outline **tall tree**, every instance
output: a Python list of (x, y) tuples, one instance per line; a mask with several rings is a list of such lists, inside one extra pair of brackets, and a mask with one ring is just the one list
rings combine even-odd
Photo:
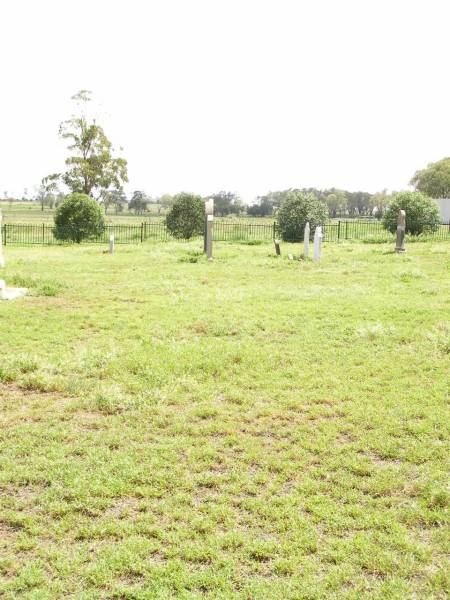
[(225, 216), (230, 214), (234, 214), (239, 215), (243, 211), (243, 207), (242, 202), (238, 195), (232, 192), (221, 191), (211, 196), (214, 200), (214, 211), (216, 215), (221, 216)]
[(329, 194), (325, 197), (325, 201), (327, 205), (329, 210), (330, 216), (335, 217), (343, 215), (346, 213), (348, 206), (348, 201), (347, 196), (344, 191), (340, 190), (335, 190)]
[(57, 191), (57, 175), (55, 174), (43, 178), (37, 192), (36, 199), (40, 202), (41, 206), (41, 211), (44, 211), (45, 204), (50, 204), (53, 198), (52, 208), (54, 203), (54, 198), (53, 193)]
[(450, 198), (450, 156), (434, 163), (430, 163), (425, 169), (417, 170), (410, 182), (411, 185), (415, 186), (415, 189), (433, 198)]
[(71, 98), (78, 107), (78, 114), (74, 115), (69, 119), (60, 124), (60, 136), (64, 139), (69, 141), (68, 150), (72, 153), (65, 161), (67, 170), (59, 176), (73, 193), (82, 193), (97, 199), (101, 197), (103, 193), (111, 187), (120, 188), (124, 182), (128, 182), (127, 161), (123, 158), (113, 158), (114, 151), (112, 144), (106, 136), (102, 127), (97, 124), (95, 119), (89, 120), (86, 114), (86, 105), (91, 99), (91, 92), (83, 90)]
[(147, 205), (150, 200), (147, 195), (142, 191), (138, 190), (134, 191), (131, 199), (129, 203), (129, 209), (134, 210), (136, 214), (141, 214), (147, 210)]

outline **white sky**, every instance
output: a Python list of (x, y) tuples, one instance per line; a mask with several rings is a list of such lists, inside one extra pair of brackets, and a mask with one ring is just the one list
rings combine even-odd
[(0, 49), (1, 71), (0, 114), (0, 191), (22, 194), (24, 187), (33, 188), (43, 176), (61, 169), (65, 157), (64, 144), (58, 140), (58, 123), (71, 115), (69, 98), (80, 89), (91, 89), (102, 108), (102, 125), (115, 146), (122, 146), (129, 163), (129, 190), (142, 189), (152, 195), (188, 190), (206, 195), (222, 189), (239, 192), (246, 202), (270, 190), (311, 186), (373, 191), (404, 188), (416, 169), (450, 154), (449, 0), (75, 0), (0, 0)]

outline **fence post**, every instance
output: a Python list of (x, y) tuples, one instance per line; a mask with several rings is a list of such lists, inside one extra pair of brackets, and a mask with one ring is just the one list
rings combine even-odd
[(45, 245), (45, 225), (43, 222), (42, 227), (42, 244)]
[(347, 234), (348, 222), (346, 219), (345, 224), (345, 237), (346, 241), (348, 239)]
[(141, 244), (143, 241), (143, 232), (144, 224), (145, 223), (141, 222)]
[(273, 225), (273, 238), (271, 239), (275, 239), (276, 237), (276, 223), (274, 220)]
[(338, 224), (338, 242), (340, 238), (340, 226), (341, 222), (339, 219)]

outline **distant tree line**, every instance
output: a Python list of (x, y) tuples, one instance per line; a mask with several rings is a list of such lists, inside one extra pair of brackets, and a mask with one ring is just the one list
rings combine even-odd
[(361, 191), (352, 192), (335, 188), (324, 189), (310, 188), (302, 188), (298, 189), (289, 189), (281, 191), (270, 192), (263, 196), (257, 197), (256, 202), (247, 208), (247, 214), (253, 216), (271, 216), (275, 215), (291, 192), (299, 192), (305, 194), (312, 194), (327, 205), (330, 217), (334, 218), (341, 217), (376, 216), (374, 217), (381, 218), (388, 204), (391, 197), (386, 190), (373, 194)]
[[(128, 198), (122, 186), (128, 182), (127, 162), (125, 158), (115, 156), (115, 151), (101, 126), (89, 114), (88, 107), (91, 100), (91, 92), (84, 89), (71, 98), (75, 104), (75, 111), (71, 118), (62, 122), (59, 131), (60, 137), (68, 143), (67, 149), (69, 154), (65, 160), (64, 172), (50, 174), (43, 178), (34, 195), (30, 195), (26, 187), (21, 199), (12, 198), (8, 191), (3, 192), (4, 199), (12, 203), (16, 200), (39, 202), (41, 210), (58, 208), (66, 196), (58, 187), (61, 183), (73, 194), (83, 194), (95, 200), (103, 209), (105, 214), (112, 209), (116, 214), (131, 211), (138, 215), (145, 215), (153, 207), (151, 213), (167, 214), (180, 199), (180, 194), (173, 196), (168, 194), (152, 197), (142, 190), (135, 190)], [(217, 216), (232, 216), (275, 217), (292, 193), (312, 196), (326, 206), (330, 218), (361, 217), (375, 217), (381, 219), (386, 212), (395, 192), (388, 194), (386, 189), (374, 194), (363, 191), (350, 191), (337, 188), (319, 189), (310, 187), (273, 191), (257, 197), (251, 205), (245, 205), (237, 193), (223, 190), (208, 196), (214, 199), (214, 211)], [(445, 158), (415, 173), (410, 183), (416, 190), (431, 198), (450, 197), (450, 158)]]

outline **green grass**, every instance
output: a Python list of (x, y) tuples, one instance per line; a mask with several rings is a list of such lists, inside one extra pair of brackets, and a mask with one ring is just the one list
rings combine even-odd
[(298, 255), (299, 247), (282, 245), (283, 258), (275, 259), (272, 245), (215, 244), (215, 262), (207, 263), (199, 243), (122, 246), (111, 256), (97, 246), (40, 248), (7, 247), (2, 279), (31, 288), (24, 300), (0, 303), (0, 596), (7, 599), (195, 599), (248, 600), (448, 598), (448, 549), (448, 392), (450, 357), (449, 243), (413, 243), (405, 256), (392, 253), (392, 244), (325, 244), (321, 264), (287, 261), (287, 251)]
[[(0, 205), (5, 223), (39, 224), (46, 223), (53, 223), (54, 219), (55, 209), (51, 209), (46, 206), (42, 212), (40, 203), (36, 202), (18, 202), (0, 201)], [(126, 210), (116, 215), (114, 207), (109, 207), (105, 216), (105, 222), (113, 224), (139, 224), (144, 221), (155, 220), (160, 220), (164, 218), (164, 209), (161, 216), (158, 213), (158, 207), (155, 205), (150, 205), (150, 210), (143, 215), (136, 215), (134, 212)]]
[[(37, 224), (48, 223), (53, 223), (55, 210), (45, 206), (42, 212), (40, 203), (36, 202), (18, 202), (0, 201), (0, 205), (5, 223)], [(164, 219), (167, 210), (163, 208), (159, 211), (159, 205), (149, 204), (149, 210), (141, 215), (137, 215), (132, 211), (125, 210), (122, 213), (116, 214), (114, 207), (108, 208), (105, 218), (106, 223), (111, 224), (139, 224), (145, 221), (159, 221)], [(264, 224), (273, 224), (275, 217), (263, 217), (259, 218), (242, 216), (238, 218), (234, 215), (222, 218), (223, 220), (247, 223)], [(216, 217), (216, 220), (221, 220), (222, 217)]]

